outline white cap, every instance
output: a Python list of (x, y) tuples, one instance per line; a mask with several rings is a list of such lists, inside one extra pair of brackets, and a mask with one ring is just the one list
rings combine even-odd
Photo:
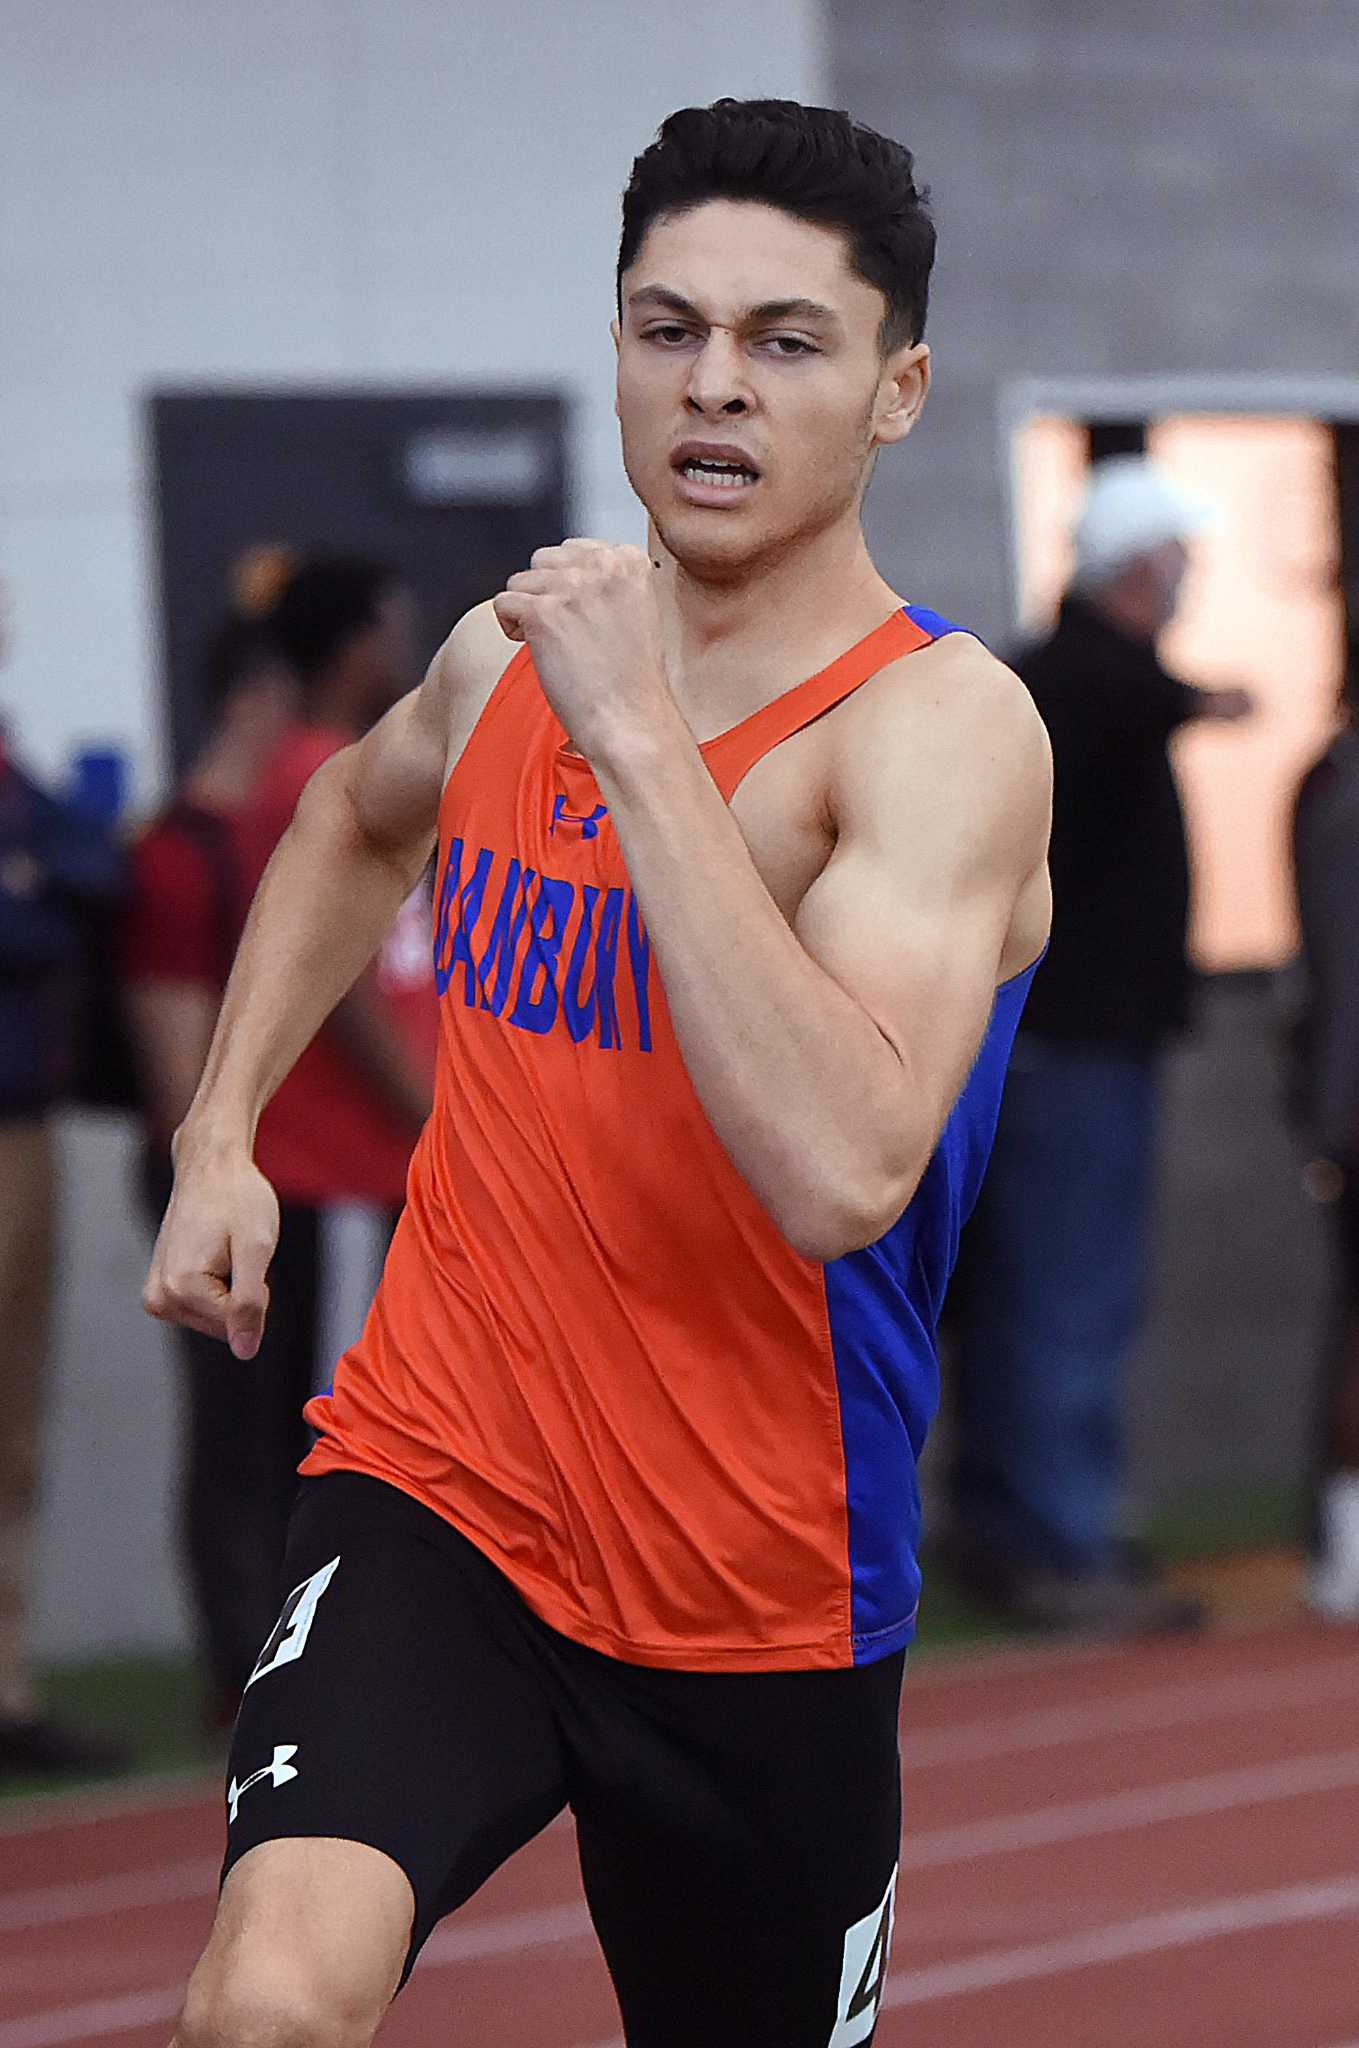
[(1092, 470), (1074, 535), (1075, 555), (1074, 584), (1089, 588), (1108, 580), (1127, 564), (1173, 540), (1189, 540), (1210, 522), (1212, 508), (1180, 488), (1143, 455), (1125, 455), (1102, 460)]

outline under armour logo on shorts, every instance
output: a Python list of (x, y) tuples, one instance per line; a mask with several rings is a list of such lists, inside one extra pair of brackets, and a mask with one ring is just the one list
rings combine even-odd
[(250, 1789), (267, 1779), (276, 1789), (299, 1776), (299, 1772), (290, 1760), (297, 1754), (298, 1744), (289, 1744), (274, 1747), (271, 1762), (253, 1773), (239, 1784), (233, 1775), (227, 1794), (229, 1825), (236, 1822), (241, 1797)]

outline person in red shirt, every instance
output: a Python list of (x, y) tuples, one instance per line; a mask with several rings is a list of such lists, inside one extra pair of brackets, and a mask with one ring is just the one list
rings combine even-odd
[[(338, 1203), (364, 1203), (394, 1213), (402, 1205), (412, 1145), (429, 1111), (437, 1027), (432, 968), (426, 941), (426, 893), (418, 889), (400, 913), (390, 940), (294, 1069), (261, 1119), (257, 1144), (282, 1201), (315, 1209)], [(415, 668), (413, 597), (390, 568), (358, 557), (319, 556), (306, 561), (285, 587), (268, 623), (300, 683), (299, 711), (276, 742), (243, 822), (242, 918), (308, 781), (319, 766), (362, 735), (407, 691)], [(413, 927), (422, 935), (418, 947), (410, 942)]]
[(267, 763), (296, 711), (296, 686), (286, 661), (266, 627), (256, 621), (231, 616), (209, 642), (201, 671), (209, 738), (168, 804), (148, 825), (132, 848), (133, 888), (121, 935), (121, 965), (146, 1119), (146, 1173), (161, 1208), (168, 1191), (170, 1142), (194, 1095), (239, 934), (242, 879), (241, 818)]

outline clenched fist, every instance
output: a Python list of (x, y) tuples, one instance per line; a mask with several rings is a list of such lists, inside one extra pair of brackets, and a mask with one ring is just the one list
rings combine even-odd
[(143, 1306), (151, 1316), (227, 1341), (235, 1357), (254, 1358), (262, 1338), (269, 1296), (265, 1277), (277, 1243), (280, 1215), (275, 1192), (242, 1148), (220, 1151), (200, 1147), (177, 1155), (175, 1188), (158, 1238), (143, 1296)]
[(577, 539), (535, 551), (528, 569), (513, 575), (493, 605), (504, 633), (529, 645), (542, 687), (574, 746), (595, 762), (677, 713), (667, 685), (653, 563), (641, 548)]

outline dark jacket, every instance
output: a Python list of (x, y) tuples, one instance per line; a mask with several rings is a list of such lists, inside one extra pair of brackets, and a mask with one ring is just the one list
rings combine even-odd
[(1054, 906), (1051, 945), (1028, 1000), (1023, 1027), (1028, 1034), (1148, 1057), (1188, 1021), (1189, 970), (1186, 956), (1189, 874), (1183, 815), (1167, 746), (1173, 731), (1201, 710), (1201, 694), (1160, 667), (1152, 643), (1130, 639), (1079, 598), (1066, 598), (1053, 633), (1013, 659), (1048, 728), (1054, 756), (1054, 809), (1051, 860)]
[(1305, 974), (1305, 1011), (1295, 1050), (1299, 1060), (1293, 1103), (1308, 1140), (1328, 1157), (1352, 1169), (1359, 1160), (1359, 732), (1351, 728), (1339, 735), (1302, 781), (1294, 816), (1293, 852)]
[(17, 769), (0, 742), (0, 1119), (40, 1116), (59, 1101), (71, 1086), (83, 919), (90, 906), (113, 898), (119, 885), (122, 861), (106, 832), (76, 810), (51, 798)]

